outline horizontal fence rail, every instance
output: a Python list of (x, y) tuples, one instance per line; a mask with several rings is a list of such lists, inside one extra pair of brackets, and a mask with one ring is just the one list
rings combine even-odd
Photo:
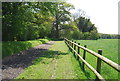
[[(100, 74), (101, 64), (101, 60), (106, 63), (113, 68), (119, 72), (120, 72), (120, 65), (119, 65), (116, 63), (101, 55), (102, 54), (102, 50), (98, 50), (98, 53), (95, 52), (86, 48), (86, 46), (84, 46), (84, 47), (79, 44), (81, 43), (76, 44), (78, 43), (71, 41), (66, 38), (64, 38), (66, 44), (67, 44), (71, 51), (75, 52), (73, 53), (77, 55), (77, 59), (80, 58), (82, 60), (83, 64), (82, 68), (83, 67), (84, 70), (84, 65), (85, 63), (90, 70), (91, 68), (91, 72), (92, 70), (93, 72), (96, 76), (96, 79), (100, 79), (102, 81), (106, 81), (104, 79)], [(85, 61), (85, 55), (86, 53), (85, 52), (87, 52), (93, 55), (98, 58), (97, 61), (97, 70), (94, 69), (90, 64)], [(84, 52), (83, 59), (80, 55), (80, 48), (84, 50)], [(78, 52), (76, 52), (76, 47), (78, 47)]]

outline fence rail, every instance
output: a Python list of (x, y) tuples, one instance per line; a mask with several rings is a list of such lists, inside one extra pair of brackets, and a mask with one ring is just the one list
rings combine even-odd
[[(120, 65), (119, 65), (116, 63), (103, 56), (102, 55), (102, 50), (98, 50), (98, 53), (95, 52), (86, 48), (88, 47), (85, 45), (84, 47), (79, 44), (81, 43), (76, 44), (78, 43), (71, 41), (66, 38), (64, 38), (65, 42), (68, 46), (70, 49), (70, 50), (74, 52), (74, 55), (77, 55), (77, 59), (81, 58), (79, 59), (81, 59), (83, 63), (82, 64), (82, 68), (84, 71), (84, 65), (85, 63), (90, 70), (91, 68), (91, 72), (92, 70), (93, 72), (96, 76), (96, 79), (98, 79), (102, 81), (106, 81), (105, 80), (100, 74), (101, 66), (101, 61), (105, 62), (106, 63), (113, 68), (119, 72), (120, 72)], [(96, 58), (97, 56), (97, 69), (95, 70), (90, 64), (85, 61), (86, 52), (87, 52), (95, 56)], [(83, 59), (80, 55), (80, 48), (84, 50), (83, 57)], [(76, 51), (76, 47), (78, 47), (78, 52)]]

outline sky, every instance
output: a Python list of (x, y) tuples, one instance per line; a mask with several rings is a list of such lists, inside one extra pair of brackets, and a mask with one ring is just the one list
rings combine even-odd
[(92, 23), (95, 24), (96, 28), (97, 27), (99, 33), (112, 34), (118, 34), (118, 3), (120, 0), (68, 0), (67, 2), (72, 4), (74, 5), (76, 9), (81, 9), (85, 11), (87, 13), (85, 14), (89, 16)]

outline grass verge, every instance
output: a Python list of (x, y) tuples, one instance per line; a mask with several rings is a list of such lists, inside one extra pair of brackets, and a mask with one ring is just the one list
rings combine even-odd
[(4, 57), (12, 55), (20, 52), (21, 51), (26, 50), (30, 48), (34, 47), (40, 44), (46, 43), (50, 40), (46, 39), (37, 39), (37, 40), (23, 41), (14, 41), (2, 42), (2, 58), (4, 58)]

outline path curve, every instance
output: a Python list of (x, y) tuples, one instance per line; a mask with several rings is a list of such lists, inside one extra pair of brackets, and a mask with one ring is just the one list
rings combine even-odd
[(15, 54), (11, 56), (7, 57), (2, 60), (2, 79), (14, 79), (15, 78), (24, 71), (25, 68), (29, 67), (32, 63), (33, 60), (37, 58), (41, 55), (42, 55), (42, 51), (47, 51), (50, 47), (50, 46), (54, 44), (54, 41), (49, 41), (48, 43), (44, 44), (42, 44), (33, 48), (23, 51), (17, 54)]

